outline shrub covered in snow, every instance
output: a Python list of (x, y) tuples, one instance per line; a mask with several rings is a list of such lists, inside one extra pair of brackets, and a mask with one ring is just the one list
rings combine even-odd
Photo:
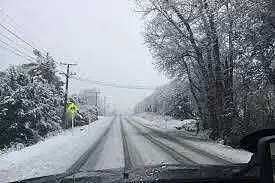
[(22, 143), (26, 145), (34, 143), (47, 136), (48, 132), (56, 131), (61, 129), (62, 99), (62, 83), (55, 73), (55, 64), (51, 57), (47, 56), (43, 57), (40, 53), (36, 53), (37, 58), (37, 62), (31, 63), (16, 67), (13, 66), (1, 73), (0, 78), (0, 148), (4, 148), (5, 146), (9, 146), (13, 143)]
[[(96, 106), (92, 106), (88, 104), (82, 103), (84, 102), (77, 102), (77, 105), (79, 106), (79, 110), (78, 110), (76, 115), (75, 118), (74, 125), (77, 126), (81, 126), (86, 125), (97, 120), (98, 120), (98, 108), (97, 110)], [(74, 98), (78, 101), (77, 96), (74, 96)], [(68, 119), (69, 121), (71, 120), (69, 119)]]

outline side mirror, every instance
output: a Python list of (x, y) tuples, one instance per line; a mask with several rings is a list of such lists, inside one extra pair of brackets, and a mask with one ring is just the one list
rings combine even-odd
[(260, 177), (261, 183), (274, 183), (275, 181), (275, 136), (267, 136), (260, 139), (259, 139), (257, 147), (257, 162), (259, 163), (260, 167)]

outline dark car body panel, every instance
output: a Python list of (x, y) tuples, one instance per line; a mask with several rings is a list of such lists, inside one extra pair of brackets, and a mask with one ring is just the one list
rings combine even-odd
[(60, 182), (58, 183), (80, 182), (78, 183), (87, 182), (98, 182), (102, 183), (117, 182), (259, 182), (259, 172), (257, 167), (252, 169), (244, 175), (239, 176), (238, 173), (248, 165), (246, 164), (234, 164), (232, 165), (227, 165), (223, 166), (213, 165), (188, 166), (176, 165), (164, 165), (150, 166), (140, 167), (130, 171), (126, 172), (123, 168), (119, 169), (102, 170), (90, 171), (79, 171), (71, 175), (61, 174), (54, 176), (50, 176), (26, 180), (22, 181), (30, 183), (34, 182), (53, 183)]

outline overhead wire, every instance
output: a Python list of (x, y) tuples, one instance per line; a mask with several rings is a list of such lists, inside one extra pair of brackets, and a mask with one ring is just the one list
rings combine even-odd
[[(16, 45), (17, 46), (13, 46), (6, 42), (2, 40), (0, 40), (1, 43), (5, 45), (1, 47), (3, 48), (18, 56), (24, 57), (26, 59), (26, 56), (28, 59), (26, 60), (30, 61), (36, 60), (35, 59), (35, 58), (31, 56), (27, 53), (26, 52), (27, 50), (23, 47), (19, 48), (17, 41), (4, 34), (3, 32), (0, 32), (0, 35), (8, 41)], [(36, 48), (29, 42), (24, 39), (16, 33), (17, 32), (15, 26), (14, 26), (10, 24), (9, 23), (9, 27), (12, 27), (15, 31), (15, 32), (13, 31), (5, 25), (2, 23), (0, 23), (0, 27), (13, 36), (17, 39), (19, 40), (28, 46), (33, 50)], [(3, 9), (0, 9), (0, 10), (5, 16), (6, 17), (10, 19), (11, 21), (15, 22), (9, 15), (3, 12)], [(23, 48), (24, 50), (24, 51), (22, 50)]]
[(12, 46), (4, 41), (0, 39), (0, 42), (11, 49), (15, 50), (21, 54), (26, 56), (30, 58), (31, 59), (36, 59), (34, 57), (30, 56), (26, 53), (21, 50), (20, 50), (17, 48), (13, 46)]
[(0, 35), (6, 39), (12, 42), (14, 42), (14, 40), (5, 35), (0, 32)]
[[(72, 79), (77, 79), (75, 80), (83, 81), (91, 83), (98, 85), (106, 86), (111, 87), (128, 89), (143, 90), (155, 90), (156, 87), (151, 87), (132, 85), (123, 85), (116, 83), (109, 82), (96, 80), (92, 80), (78, 77), (72, 77)], [(21, 50), (11, 45), (0, 39), (0, 42), (6, 46), (4, 46), (0, 45), (2, 48), (6, 49), (12, 53), (21, 57), (29, 61), (33, 61), (36, 59), (35, 58), (30, 56)], [(6, 26), (1, 23), (0, 22), (0, 27), (1, 27), (6, 31), (12, 35), (16, 38), (21, 41), (34, 50), (39, 50), (28, 41), (27, 41), (17, 34), (10, 29)], [(12, 42), (14, 42), (15, 41), (5, 35), (0, 32), (0, 35), (6, 39)], [(60, 64), (58, 62), (53, 59), (53, 60), (56, 64)], [(15, 30), (17, 29), (13, 26), (10, 26)], [(7, 14), (5, 14), (7, 17), (11, 19)], [(56, 70), (60, 72), (60, 70), (58, 69)]]
[(0, 27), (1, 27), (8, 32), (14, 36), (18, 39), (25, 43), (25, 44), (29, 46), (33, 49), (37, 49), (35, 47), (25, 40), (12, 31), (1, 23), (0, 22)]
[(19, 53), (5, 46), (1, 45), (0, 44), (0, 48), (1, 46), (2, 48), (7, 50), (12, 53), (23, 58), (28, 61), (33, 61), (33, 59), (31, 59), (23, 55), (22, 55)]
[(105, 86), (117, 88), (131, 89), (140, 90), (154, 90), (157, 88), (155, 87), (142, 86), (134, 85), (122, 85), (117, 83), (113, 83), (104, 81), (95, 80), (91, 80), (86, 78), (76, 77), (72, 77), (72, 79), (76, 79), (76, 80), (88, 82), (93, 84)]
[[(7, 40), (11, 42), (17, 46), (19, 47), (19, 44), (14, 40), (7, 36), (2, 33), (1, 32), (0, 30), (0, 36), (1, 36)], [(24, 47), (20, 47), (23, 49), (28, 52), (30, 50), (28, 50)]]
[[(9, 22), (10, 27), (12, 27), (15, 31), (15, 32), (10, 29), (6, 26), (0, 23), (0, 27), (1, 27), (8, 32), (24, 43), (28, 46), (32, 48), (34, 50), (38, 50), (39, 52), (44, 54), (45, 55), (48, 53), (44, 51), (37, 48), (37, 46), (30, 41), (29, 40), (27, 41), (17, 34), (16, 33), (18, 29), (15, 27), (17, 26), (15, 26), (10, 23)], [(2, 10), (4, 9), (0, 9), (0, 13), (1, 11), (5, 16), (6, 17), (16, 24), (17, 25), (18, 25), (14, 19), (6, 13)], [(53, 62), (58, 66), (62, 65), (54, 59), (53, 58)], [(4, 37), (6, 38), (10, 40), (12, 39), (7, 38), (7, 36)], [(21, 30), (20, 32), (22, 32)], [(21, 29), (22, 31), (22, 28)]]
[[(0, 22), (0, 27), (1, 27), (6, 31), (12, 35), (16, 38), (24, 43), (31, 48), (33, 49), (31, 50), (37, 50), (42, 53), (45, 54), (47, 53), (43, 52), (45, 51), (39, 50), (33, 45), (35, 44), (31, 44), (30, 41), (27, 41), (13, 31), (6, 26), (1, 23)], [(7, 36), (0, 32), (0, 35), (10, 41), (14, 42), (14, 40), (13, 40)], [(2, 9), (2, 13), (4, 13), (6, 17), (7, 17), (14, 22), (15, 22), (9, 15), (3, 12), (3, 11)], [(15, 30), (17, 30), (14, 25), (10, 26)], [(54, 62), (58, 65), (59, 65), (59, 63), (53, 59)], [(22, 51), (18, 51), (22, 54), (28, 55), (26, 53), (22, 53)], [(8, 46), (10, 47), (10, 45), (7, 45)], [(10, 23), (9, 25), (11, 25)], [(13, 49), (15, 49), (14, 47)], [(28, 57), (30, 57), (29, 55)], [(6, 45), (5, 43), (4, 44)]]
[[(13, 22), (13, 24), (6, 21), (4, 22), (10, 26), (8, 27), (10, 27), (17, 32), (23, 33), (21, 32), (24, 32), (22, 30), (22, 26), (21, 25), (17, 25), (19, 24), (10, 16), (6, 13), (5, 13), (3, 9), (0, 9), (0, 13), (1, 11), (4, 16), (3, 20), (4, 18), (4, 21), (6, 17), (7, 18), (12, 22)], [(19, 27), (19, 31), (18, 32), (18, 27)], [(32, 45), (35, 45), (32, 43), (31, 41)], [(13, 25), (14, 24), (16, 25)]]

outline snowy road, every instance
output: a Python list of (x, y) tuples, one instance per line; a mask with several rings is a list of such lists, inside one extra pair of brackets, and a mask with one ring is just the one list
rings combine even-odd
[(139, 168), (144, 166), (170, 164), (174, 165), (179, 164), (187, 167), (193, 165), (203, 165), (207, 164), (214, 165), (220, 165), (236, 163), (245, 163), (250, 159), (251, 153), (241, 150), (235, 149), (213, 142), (191, 138), (176, 131), (166, 131), (162, 128), (154, 126), (150, 121), (137, 117), (116, 116), (112, 117), (104, 117), (89, 125), (66, 130), (59, 135), (50, 137), (34, 145), (22, 149), (18, 151), (14, 151), (0, 155), (0, 182), (7, 182), (27, 179), (29, 178), (60, 174), (61, 175), (69, 175), (74, 172), (99, 171), (113, 169), (121, 170), (121, 168), (127, 171), (133, 169)]
[(237, 159), (231, 158), (231, 155), (239, 151), (237, 150), (228, 149), (228, 147), (224, 147), (220, 152), (229, 151), (232, 152), (219, 155), (213, 150), (208, 150), (204, 147), (208, 145), (213, 149), (217, 148), (215, 144), (203, 141), (186, 139), (184, 136), (172, 135), (148, 126), (135, 118), (121, 116), (117, 116), (109, 126), (105, 133), (90, 154), (86, 162), (85, 161), (79, 170), (88, 171), (120, 168), (124, 168), (127, 170), (144, 166), (151, 165), (169, 164), (194, 165), (210, 164), (213, 165), (220, 165), (236, 163), (242, 163)]

